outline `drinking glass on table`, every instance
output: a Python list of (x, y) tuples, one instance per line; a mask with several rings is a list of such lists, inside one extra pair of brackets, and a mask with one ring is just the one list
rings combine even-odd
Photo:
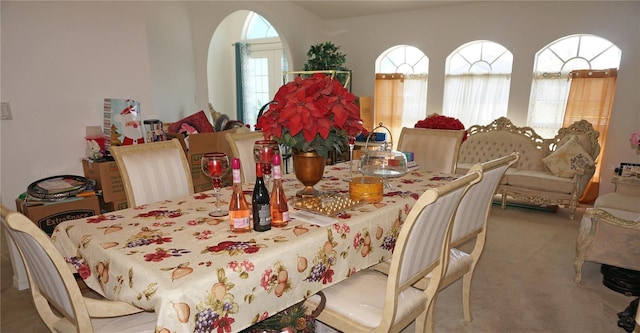
[(271, 140), (259, 140), (254, 143), (254, 163), (260, 163), (262, 169), (264, 181), (269, 189), (269, 182), (272, 176), (272, 166), (273, 156), (276, 154), (280, 154), (278, 142)]
[(222, 178), (229, 170), (229, 160), (226, 154), (222, 152), (205, 153), (201, 160), (201, 168), (203, 173), (207, 176), (212, 179), (212, 183), (214, 191), (216, 197), (215, 210), (209, 213), (210, 216), (215, 217), (222, 217), (228, 215), (228, 210), (219, 208), (219, 202), (220, 190), (222, 186)]

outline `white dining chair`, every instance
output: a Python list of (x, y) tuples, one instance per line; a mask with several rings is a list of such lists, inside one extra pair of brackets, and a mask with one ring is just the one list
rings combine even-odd
[[(470, 188), (458, 207), (453, 226), (449, 264), (447, 271), (440, 284), (440, 289), (443, 289), (463, 278), (462, 291), (463, 313), (465, 321), (470, 322), (472, 319), (470, 301), (471, 285), (476, 266), (483, 252), (486, 241), (488, 219), (495, 192), (506, 170), (520, 158), (517, 152), (510, 155), (483, 163), (475, 164), (469, 172), (482, 171), (482, 181)], [(468, 253), (458, 249), (458, 246), (474, 241), (474, 248)], [(427, 284), (418, 287), (426, 288)]]
[[(469, 187), (478, 182), (482, 176), (480, 171), (475, 171), (445, 185), (428, 190), (420, 196), (408, 214), (397, 238), (390, 265), (389, 275), (370, 269), (360, 271), (342, 281), (322, 290), (326, 297), (325, 309), (318, 315), (317, 320), (343, 332), (399, 332), (412, 322), (416, 321), (416, 332), (432, 332), (434, 327), (433, 316), (433, 306), (439, 290), (440, 279), (448, 267), (449, 247), (454, 214), (461, 199)], [(411, 286), (431, 272), (430, 285), (423, 291)], [(307, 303), (310, 308), (316, 308), (320, 301), (320, 297), (315, 295), (307, 299)]]
[(412, 128), (403, 127), (399, 137), (397, 149), (398, 151), (414, 153), (414, 160), (421, 170), (432, 172), (446, 173), (450, 174), (454, 173), (462, 140), (465, 132), (461, 130), (451, 130)]
[[(474, 272), (485, 246), (488, 218), (493, 201), (494, 194), (504, 174), (509, 167), (518, 161), (519, 153), (513, 153), (506, 156), (486, 162), (475, 164), (467, 173), (482, 172), (482, 178), (478, 184), (470, 188), (468, 192), (461, 201), (456, 212), (453, 227), (449, 260), (449, 264), (444, 277), (440, 283), (441, 290), (462, 278), (463, 282), (462, 292), (464, 320), (468, 322), (472, 320), (470, 301), (470, 290)], [(427, 274), (424, 279), (417, 282), (414, 287), (425, 290), (430, 284), (431, 274)], [(373, 267), (376, 270), (388, 274), (390, 267), (389, 261), (385, 261)], [(475, 240), (472, 252), (467, 253), (458, 249), (457, 247)]]
[(256, 178), (255, 167), (255, 163), (253, 150), (255, 141), (264, 140), (264, 133), (260, 131), (250, 131), (252, 132), (230, 133), (226, 133), (225, 137), (231, 148), (233, 155), (229, 158), (234, 157), (240, 158), (241, 164), (241, 177), (243, 183), (248, 183), (255, 182)]
[(135, 207), (150, 203), (194, 194), (194, 187), (189, 164), (181, 144), (177, 139), (135, 145), (119, 146), (111, 146), (111, 152), (114, 157), (122, 178), (129, 207)]
[(156, 315), (152, 312), (146, 312), (127, 303), (84, 297), (68, 265), (53, 244), (48, 236), (33, 222), (21, 213), (11, 211), (6, 206), (0, 206), (2, 225), (8, 236), (14, 240), (26, 269), (32, 297), (38, 314), (51, 332), (70, 332), (83, 333), (102, 332), (137, 333), (154, 332), (156, 327)]

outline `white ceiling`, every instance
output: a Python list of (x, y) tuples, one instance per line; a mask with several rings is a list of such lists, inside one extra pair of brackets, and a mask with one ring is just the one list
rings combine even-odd
[(352, 0), (338, 1), (334, 0), (316, 1), (308, 1), (303, 0), (299, 1), (290, 1), (301, 7), (317, 15), (322, 19), (329, 20), (394, 12), (408, 11), (433, 7), (438, 6), (453, 5), (476, 0), (443, 0), (439, 1), (431, 0), (419, 0), (407, 1), (399, 0), (384, 1), (380, 0), (370, 1)]

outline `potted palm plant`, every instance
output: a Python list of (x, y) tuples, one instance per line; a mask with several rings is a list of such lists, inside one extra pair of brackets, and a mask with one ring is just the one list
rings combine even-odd
[(303, 66), (304, 71), (339, 71), (336, 75), (336, 77), (344, 86), (348, 84), (350, 87), (350, 73), (348, 69), (344, 67), (346, 60), (346, 54), (339, 51), (340, 47), (335, 45), (329, 41), (316, 44), (311, 46), (307, 53), (308, 60)]

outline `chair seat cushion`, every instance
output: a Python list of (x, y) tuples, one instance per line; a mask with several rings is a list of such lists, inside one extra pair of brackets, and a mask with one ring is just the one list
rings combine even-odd
[[(387, 276), (379, 272), (372, 270), (362, 270), (343, 281), (323, 290), (326, 297), (326, 302), (325, 311), (330, 311), (342, 314), (349, 319), (367, 327), (377, 327), (380, 323), (385, 301), (385, 297), (387, 286)], [(414, 309), (425, 306), (428, 299), (427, 295), (419, 289), (413, 288), (409, 288), (402, 293), (399, 297), (398, 313), (396, 318), (405, 318), (406, 313), (410, 312)], [(311, 304), (318, 304), (320, 300), (319, 296), (315, 295), (308, 299)]]
[[(594, 208), (599, 208), (607, 210), (610, 208), (616, 210), (620, 210), (630, 212), (640, 213), (640, 198), (624, 195), (614, 192), (601, 195), (596, 199), (594, 204)], [(614, 212), (609, 212), (612, 214), (617, 216)], [(619, 216), (620, 217), (630, 219), (627, 217)]]
[(473, 257), (467, 253), (453, 247), (450, 251), (450, 255), (449, 264), (446, 275), (448, 276), (457, 272), (462, 271), (468, 271), (468, 267), (473, 263)]
[(549, 192), (567, 193), (572, 193), (575, 185), (572, 178), (554, 176), (554, 175), (548, 172), (540, 171), (524, 170), (520, 169), (506, 175), (508, 185), (515, 186), (537, 190), (543, 190)]
[[(470, 169), (476, 164), (474, 163), (458, 163), (456, 166), (456, 174), (462, 175), (467, 174)], [(507, 169), (504, 176), (500, 179), (500, 184), (507, 184), (507, 180), (509, 175), (513, 174), (519, 170), (512, 167), (508, 169)]]
[[(468, 271), (468, 267), (474, 262), (472, 256), (465, 252), (455, 248), (451, 248), (450, 250), (449, 265), (445, 277), (456, 275), (463, 271)], [(430, 279), (432, 275), (431, 271), (425, 278)]]

